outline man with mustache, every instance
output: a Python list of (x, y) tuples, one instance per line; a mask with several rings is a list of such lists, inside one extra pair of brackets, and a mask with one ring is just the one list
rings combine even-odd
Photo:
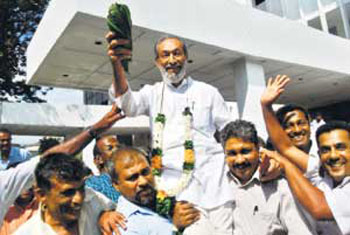
[(63, 153), (73, 155), (79, 152), (99, 134), (110, 128), (116, 121), (124, 117), (118, 110), (119, 110), (117, 106), (113, 105), (110, 111), (97, 122), (86, 130), (83, 131), (74, 137), (46, 151), (42, 156), (38, 156), (31, 159), (14, 168), (9, 169), (5, 171), (0, 171), (0, 224), (2, 224), (5, 215), (8, 209), (23, 190), (30, 188), (33, 184), (34, 178), (34, 171), (41, 158), (45, 158), (53, 153)]
[[(260, 174), (258, 169), (262, 160), (259, 155), (259, 149), (258, 136), (254, 124), (243, 120), (237, 120), (228, 124), (221, 133), (221, 139), (225, 151), (226, 163), (230, 170), (227, 176), (230, 180), (232, 190), (235, 200), (232, 207), (233, 219), (233, 233), (236, 235), (258, 235), (279, 234), (300, 235), (313, 234), (309, 229), (306, 222), (300, 214), (298, 210), (291, 192), (290, 192), (287, 182), (283, 179), (276, 179), (263, 184), (260, 179)], [(262, 154), (261, 157), (267, 157)]]
[(125, 216), (127, 223), (127, 230), (120, 230), (121, 235), (136, 234), (145, 234), (149, 235), (154, 234), (169, 235), (173, 235), (173, 223), (178, 229), (182, 229), (199, 219), (199, 211), (194, 208), (191, 204), (184, 202), (176, 202), (173, 212), (172, 222), (167, 218), (162, 217), (155, 212), (156, 200), (156, 193), (154, 177), (151, 172), (151, 168), (143, 152), (137, 149), (128, 147), (124, 147), (116, 151), (113, 155), (113, 160), (107, 163), (108, 170), (111, 176), (114, 188), (120, 192), (121, 196), (119, 197), (117, 210)]
[(102, 195), (88, 188), (85, 188), (85, 178), (90, 174), (90, 170), (86, 167), (82, 161), (72, 156), (60, 153), (49, 154), (46, 158), (41, 159), (35, 170), (35, 175), (36, 181), (35, 190), (36, 196), (40, 203), (40, 209), (24, 224), (14, 234), (42, 235), (67, 234), (73, 235), (84, 234), (92, 234), (90, 235), (101, 234), (97, 224), (100, 213), (106, 210), (115, 208), (114, 203)]
[[(227, 223), (231, 219), (223, 220), (217, 218), (233, 216), (226, 205), (232, 198), (227, 180), (223, 175), (225, 174), (224, 163), (224, 156), (222, 148), (216, 141), (214, 137), (216, 130), (220, 131), (231, 119), (229, 111), (219, 91), (211, 85), (192, 79), (186, 72), (188, 53), (187, 47), (183, 40), (173, 36), (162, 37), (157, 41), (154, 48), (155, 54), (155, 63), (161, 74), (163, 81), (152, 85), (146, 85), (137, 92), (131, 91), (121, 61), (131, 56), (131, 50), (120, 49), (120, 45), (128, 43), (128, 41), (115, 38), (112, 32), (106, 36), (109, 43), (108, 51), (114, 71), (114, 77), (111, 92), (110, 92), (127, 116), (149, 115), (153, 136), (158, 131), (153, 123), (158, 113), (164, 114), (166, 120), (162, 134), (162, 158), (163, 172), (161, 177), (169, 188), (175, 187), (180, 178), (183, 169), (185, 130), (185, 125), (183, 113), (186, 107), (192, 114), (193, 119), (190, 134), (193, 141), (195, 160), (194, 174), (188, 186), (177, 195), (177, 199), (189, 201), (202, 208), (204, 212), (200, 219), (207, 220), (201, 224), (211, 225), (217, 234), (232, 234), (231, 224)], [(193, 234), (210, 234), (207, 228), (203, 229), (198, 227), (199, 231), (194, 231)]]
[[(291, 141), (286, 141), (278, 136), (278, 142), (277, 139), (277, 135), (272, 134), (269, 138), (274, 138), (273, 142), (274, 146), (277, 150), (291, 161), (301, 167), (304, 172), (308, 172), (308, 174), (318, 174), (320, 166), (320, 162), (317, 153), (317, 145), (311, 139), (311, 133), (310, 116), (306, 109), (301, 106), (293, 104), (288, 104), (276, 110), (276, 116), (280, 124), (290, 140)], [(297, 148), (308, 154), (309, 157), (292, 155), (290, 150)]]
[[(308, 180), (303, 174), (305, 167), (289, 160), (291, 158), (303, 158), (308, 159), (308, 155), (297, 148), (289, 149), (289, 158), (272, 153), (268, 155), (280, 162), (293, 193), (300, 203), (313, 217), (317, 221), (318, 230), (321, 234), (346, 235), (350, 235), (350, 208), (348, 205), (350, 198), (350, 129), (348, 124), (343, 122), (329, 122), (321, 127), (316, 131), (316, 137), (319, 150), (318, 152), (324, 173), (323, 178), (316, 174), (307, 174)], [(290, 80), (286, 75), (279, 75), (274, 79), (270, 78), (266, 89), (260, 98), (267, 129), (276, 147), (286, 142), (288, 143), (288, 138), (278, 123), (271, 106), (278, 98), (282, 94)], [(275, 138), (279, 133), (279, 141)]]

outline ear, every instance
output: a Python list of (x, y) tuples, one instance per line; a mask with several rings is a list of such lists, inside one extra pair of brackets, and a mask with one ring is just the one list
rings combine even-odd
[(94, 164), (97, 166), (101, 165), (102, 163), (103, 165), (103, 159), (101, 155), (97, 155), (94, 159)]
[(34, 194), (35, 196), (38, 200), (38, 201), (42, 202), (46, 200), (46, 196), (43, 190), (41, 189), (35, 184), (33, 187)]
[(119, 192), (120, 192), (120, 188), (118, 183), (114, 182), (112, 182), (113, 187)]

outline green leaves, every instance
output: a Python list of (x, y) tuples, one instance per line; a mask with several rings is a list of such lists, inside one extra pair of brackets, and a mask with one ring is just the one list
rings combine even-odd
[[(115, 33), (116, 37), (117, 38), (122, 39), (126, 39), (130, 41), (131, 42), (125, 45), (118, 46), (118, 48), (123, 48), (127, 49), (132, 50), (132, 24), (130, 12), (129, 8), (126, 5), (122, 4), (115, 3), (110, 6), (108, 13), (107, 20), (107, 24), (110, 30), (111, 31)], [(126, 59), (122, 61), (122, 64), (126, 72), (128, 72), (128, 62), (132, 60), (130, 59)]]
[(166, 121), (166, 118), (164, 114), (160, 113), (158, 113), (155, 119), (155, 122), (159, 122), (163, 124), (164, 125)]

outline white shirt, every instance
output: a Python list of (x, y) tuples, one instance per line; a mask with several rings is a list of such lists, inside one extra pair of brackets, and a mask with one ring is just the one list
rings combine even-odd
[(233, 225), (234, 235), (280, 235), (284, 234), (295, 235), (303, 235), (312, 234), (304, 217), (300, 214), (286, 180), (282, 179), (270, 181), (266, 183), (260, 183), (258, 169), (253, 176), (246, 184), (242, 185), (233, 175), (229, 174), (230, 181), (236, 200), (234, 206), (234, 212), (233, 217), (234, 221)]
[(313, 184), (323, 191), (324, 194), (329, 207), (334, 217), (334, 221), (321, 221), (317, 222), (318, 229), (323, 232), (320, 234), (327, 235), (329, 234), (334, 235), (350, 235), (350, 204), (349, 206), (350, 198), (350, 176), (345, 177), (342, 182), (342, 183), (335, 187), (334, 187), (332, 178), (327, 175), (323, 178), (319, 177), (315, 177), (310, 179)]
[(0, 171), (0, 226), (2, 223), (5, 215), (8, 209), (14, 202), (24, 189), (27, 189), (31, 187), (34, 181), (34, 171), (41, 157), (37, 156), (28, 161), (18, 165), (17, 167), (9, 169), (10, 170)]
[[(184, 125), (182, 112), (187, 105), (193, 114), (193, 130), (192, 135), (196, 159), (194, 177), (187, 188), (178, 196), (178, 200), (187, 200), (200, 206), (208, 209), (222, 205), (229, 200), (232, 199), (229, 192), (228, 182), (225, 173), (224, 155), (222, 146), (215, 141), (214, 134), (216, 130), (222, 130), (227, 123), (231, 120), (230, 114), (223, 98), (215, 87), (202, 82), (193, 80), (189, 76), (176, 88), (170, 85), (164, 85), (163, 108), (162, 112), (166, 117), (166, 122), (163, 133), (163, 164), (165, 167), (163, 176), (169, 187), (174, 186), (181, 175), (184, 152), (183, 142), (184, 138)], [(160, 112), (163, 82), (159, 82), (153, 85), (146, 85), (138, 92), (132, 92), (130, 89), (120, 97), (116, 98), (117, 105), (122, 108), (127, 116), (148, 115), (150, 119), (151, 130), (155, 116)]]
[[(85, 186), (85, 196), (81, 211), (80, 216), (78, 223), (79, 229), (79, 234), (84, 235), (96, 235), (101, 234), (98, 224), (98, 219), (101, 212), (105, 210), (115, 209), (115, 204), (105, 196)], [(16, 230), (15, 235), (56, 235), (57, 233), (52, 229), (50, 225), (46, 224), (42, 219), (40, 210), (38, 210), (31, 218)]]

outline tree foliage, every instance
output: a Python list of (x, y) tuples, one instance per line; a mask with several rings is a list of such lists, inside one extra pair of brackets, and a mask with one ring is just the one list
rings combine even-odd
[(26, 85), (23, 79), (26, 74), (26, 57), (25, 53), (29, 43), (37, 27), (50, 0), (0, 0), (0, 101), (31, 102), (44, 102), (44, 100), (38, 97), (39, 92), (45, 95), (50, 88), (42, 88), (38, 86), (32, 86)]

